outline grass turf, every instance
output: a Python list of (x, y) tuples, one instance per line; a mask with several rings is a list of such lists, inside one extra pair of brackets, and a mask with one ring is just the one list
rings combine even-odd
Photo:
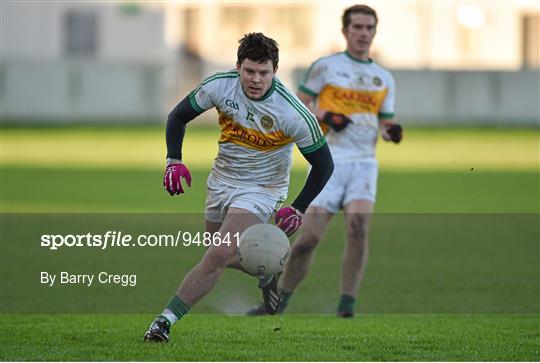
[[(182, 196), (172, 198), (162, 190), (162, 171), (139, 169), (130, 170), (69, 168), (16, 167), (6, 166), (2, 172), (2, 208), (4, 212), (202, 212), (204, 208), (205, 189), (209, 168), (192, 168), (193, 184)], [(408, 171), (391, 169), (380, 171), (376, 212), (381, 213), (539, 213), (539, 174), (534, 171), (436, 171), (418, 170)], [(305, 171), (292, 171), (289, 200), (294, 199), (305, 181)]]
[[(358, 317), (350, 322), (323, 315), (288, 315), (283, 317), (249, 319), (242, 316), (204, 315), (209, 312), (238, 313), (260, 298), (252, 280), (228, 270), (213, 292), (171, 333), (172, 342), (165, 346), (141, 345), (140, 338), (153, 316), (149, 315), (47, 314), (5, 314), (27, 308), (26, 312), (48, 311), (55, 312), (158, 312), (183, 276), (204, 250), (183, 250), (177, 254), (158, 249), (111, 251), (106, 255), (86, 250), (43, 254), (33, 238), (18, 240), (5, 233), (11, 225), (2, 225), (2, 308), (0, 336), (1, 360), (303, 360), (326, 361), (378, 360), (459, 361), (539, 360), (540, 330), (539, 236), (538, 145), (538, 130), (442, 129), (408, 129), (403, 145), (380, 144), (381, 170), (370, 261), (362, 287)], [(181, 198), (171, 198), (161, 189), (163, 142), (163, 129), (154, 127), (90, 128), (15, 128), (2, 130), (2, 212), (202, 212), (205, 182), (216, 147), (217, 131), (190, 128), (185, 145), (195, 183)], [(318, 252), (313, 270), (291, 301), (291, 312), (332, 312), (337, 301), (340, 252), (343, 244), (343, 227), (337, 218)], [(68, 288), (63, 292), (30, 285), (42, 267), (63, 269), (120, 268), (140, 274), (139, 288), (127, 290)], [(294, 167), (289, 197), (296, 196), (305, 178), (304, 165)], [(152, 261), (162, 261), (164, 278), (151, 278)], [(30, 232), (39, 222), (24, 225), (26, 215), (22, 215), (17, 232)], [(24, 300), (27, 291), (32, 291), (32, 300)], [(160, 216), (147, 220), (157, 225)], [(14, 275), (31, 278), (24, 282)], [(49, 220), (38, 216), (43, 225)]]
[[(107, 127), (29, 128), (2, 128), (2, 161), (4, 166), (53, 167), (86, 168), (90, 167), (101, 168), (105, 167), (119, 169), (162, 168), (166, 152), (163, 126), (141, 126)], [(399, 145), (380, 141), (377, 146), (377, 157), (382, 168), (390, 168), (408, 171), (420, 169), (430, 171), (446, 170), (455, 172), (496, 170), (500, 171), (537, 169), (539, 161), (538, 146), (539, 134), (537, 129), (491, 129), (487, 128), (445, 129), (424, 129), (405, 126), (405, 138)], [(187, 129), (183, 147), (183, 160), (190, 168), (201, 167), (208, 169), (217, 153), (219, 134), (218, 128), (199, 128), (191, 126)], [(294, 158), (296, 168), (305, 170), (307, 164), (295, 147)]]
[(54, 315), (50, 316), (36, 315), (2, 315), (0, 319), (2, 326), (0, 337), (2, 345), (0, 360), (43, 360), (65, 361), (76, 360), (127, 361), (132, 360), (145, 361), (331, 361), (536, 361), (540, 359), (538, 327), (540, 323), (539, 316), (468, 315), (364, 315), (347, 321), (328, 316), (309, 315), (253, 318), (237, 316), (199, 315), (188, 316), (172, 329), (170, 344), (142, 344), (142, 335), (152, 317), (141, 315)]

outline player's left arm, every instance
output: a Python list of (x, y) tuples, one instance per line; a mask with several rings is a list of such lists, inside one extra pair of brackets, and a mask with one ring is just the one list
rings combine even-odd
[(276, 213), (275, 220), (276, 225), (284, 231), (289, 236), (293, 234), (300, 226), (302, 222), (302, 216), (305, 212), (310, 204), (322, 190), (328, 181), (334, 169), (334, 163), (328, 146), (325, 142), (323, 146), (312, 152), (303, 154), (306, 160), (310, 163), (312, 167), (304, 185), (301, 191), (294, 201), (290, 206), (282, 208)]
[(303, 154), (304, 158), (310, 163), (312, 167), (304, 185), (300, 193), (291, 205), (302, 213), (305, 213), (309, 205), (322, 190), (331, 176), (334, 169), (334, 164), (328, 145), (325, 143), (322, 147), (310, 153)]
[(383, 140), (387, 141), (391, 141), (397, 144), (402, 140), (403, 136), (403, 130), (401, 124), (395, 123), (393, 119), (387, 118), (379, 118), (379, 126)]
[(403, 139), (403, 130), (400, 124), (396, 123), (394, 120), (394, 107), (396, 90), (395, 81), (390, 73), (386, 73), (384, 76), (384, 81), (387, 87), (387, 91), (378, 114), (379, 126), (382, 138), (386, 141), (391, 141), (397, 144)]

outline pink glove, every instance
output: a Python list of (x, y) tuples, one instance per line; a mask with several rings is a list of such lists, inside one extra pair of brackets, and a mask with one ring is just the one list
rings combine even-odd
[(280, 229), (284, 231), (287, 236), (289, 236), (296, 232), (302, 223), (302, 215), (300, 211), (291, 206), (282, 208), (276, 213), (275, 218), (275, 223)]
[(178, 194), (184, 193), (181, 181), (182, 176), (186, 181), (188, 186), (191, 187), (191, 176), (189, 171), (185, 165), (181, 163), (172, 163), (167, 166), (164, 176), (163, 182), (164, 188), (168, 191), (171, 196)]

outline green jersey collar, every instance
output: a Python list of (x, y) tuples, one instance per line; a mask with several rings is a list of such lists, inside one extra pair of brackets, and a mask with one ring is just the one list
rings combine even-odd
[(362, 60), (358, 59), (353, 56), (346, 50), (344, 52), (346, 56), (355, 61), (361, 63), (365, 64), (369, 64), (373, 63), (373, 60), (370, 58), (368, 58), (367, 62), (366, 60)]

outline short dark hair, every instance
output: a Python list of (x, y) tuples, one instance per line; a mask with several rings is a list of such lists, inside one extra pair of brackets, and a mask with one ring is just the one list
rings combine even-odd
[(377, 14), (375, 10), (372, 8), (366, 5), (355, 5), (345, 9), (345, 10), (342, 16), (342, 23), (343, 29), (345, 29), (349, 26), (351, 22), (351, 18), (350, 15), (353, 14), (359, 13), (367, 15), (373, 16), (375, 20), (375, 27), (377, 26), (378, 20)]
[(279, 51), (277, 42), (261, 33), (248, 33), (250, 34), (245, 34), (243, 38), (239, 40), (240, 44), (237, 53), (237, 63), (240, 64), (246, 59), (263, 64), (269, 60), (272, 62), (274, 71), (277, 68), (279, 60)]

